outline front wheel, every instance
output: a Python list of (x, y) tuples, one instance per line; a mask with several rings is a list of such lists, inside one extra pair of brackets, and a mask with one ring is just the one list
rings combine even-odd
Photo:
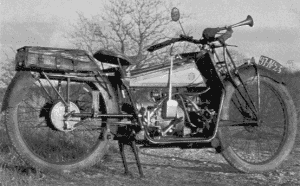
[[(242, 83), (236, 79), (237, 88), (230, 84), (226, 88), (226, 94), (223, 105), (223, 109), (221, 115), (220, 125), (218, 133), (222, 148), (222, 154), (227, 161), (234, 167), (243, 172), (260, 172), (272, 170), (279, 166), (282, 163), (292, 150), (296, 136), (297, 126), (297, 119), (295, 107), (291, 97), (286, 88), (282, 85), (275, 82), (269, 78), (265, 77), (261, 77), (250, 73), (241, 75), (246, 89), (244, 89)], [(227, 125), (221, 125), (226, 121)]]
[[(109, 125), (102, 120), (85, 117), (72, 117), (71, 113), (92, 113), (92, 91), (100, 91), (100, 98), (99, 113), (117, 113), (117, 106), (113, 96), (109, 97), (106, 92), (97, 84), (86, 82), (72, 82), (68, 85), (66, 81), (50, 80), (50, 83), (42, 79), (34, 79), (29, 72), (18, 72), (12, 82), (7, 91), (4, 109), (6, 113), (6, 125), (9, 136), (15, 149), (22, 158), (32, 166), (43, 171), (68, 172), (82, 169), (94, 165), (104, 155), (108, 146), (108, 133)], [(63, 102), (62, 98), (70, 103), (69, 114)], [(70, 114), (70, 118), (65, 116)], [(68, 86), (70, 91), (67, 91)]]

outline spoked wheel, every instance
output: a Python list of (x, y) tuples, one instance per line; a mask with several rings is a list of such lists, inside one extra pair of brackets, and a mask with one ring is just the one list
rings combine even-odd
[[(50, 81), (57, 91), (45, 80), (40, 80), (34, 81), (31, 77), (26, 78), (32, 79), (24, 84), (24, 79), (15, 78), (14, 92), (9, 98), (8, 102), (10, 106), (6, 111), (6, 126), (11, 140), (17, 152), (23, 157), (26, 162), (39, 169), (49, 171), (72, 171), (81, 169), (95, 164), (104, 154), (106, 150), (108, 142), (107, 136), (109, 127), (103, 120), (88, 118), (72, 117), (72, 113), (92, 113), (92, 90), (99, 90), (96, 85), (87, 83), (73, 82), (69, 83), (69, 100), (67, 97), (67, 84), (63, 81), (52, 80)], [(111, 113), (116, 111), (116, 104), (109, 101), (111, 99), (104, 99), (107, 94), (101, 91), (102, 95), (100, 99), (99, 113)], [(67, 110), (64, 101), (68, 100), (70, 106)]]
[(222, 154), (227, 161), (234, 167), (243, 172), (257, 172), (268, 171), (274, 169), (281, 164), (284, 159), (288, 156), (293, 146), (295, 140), (297, 128), (297, 121), (295, 108), (291, 97), (285, 87), (275, 82), (269, 78), (247, 74), (242, 77), (250, 99), (247, 94), (240, 81), (236, 81), (238, 86), (236, 90), (232, 85), (227, 86), (223, 109), (221, 117), (221, 121), (228, 123), (222, 126), (222, 122), (220, 123), (219, 136), (223, 149)]

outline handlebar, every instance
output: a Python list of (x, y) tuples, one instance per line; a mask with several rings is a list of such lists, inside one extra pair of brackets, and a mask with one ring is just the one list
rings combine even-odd
[(172, 38), (172, 39), (164, 41), (164, 42), (159, 43), (155, 45), (153, 45), (147, 49), (147, 51), (152, 52), (156, 50), (160, 49), (173, 43), (180, 41), (181, 38)]
[(196, 40), (192, 38), (194, 37), (184, 35), (180, 35), (180, 37), (178, 38), (173, 38), (157, 44), (155, 45), (153, 45), (147, 49), (147, 51), (152, 52), (156, 50), (160, 49), (173, 43), (179, 42), (181, 41), (185, 41), (190, 42), (196, 44), (202, 44), (201, 41), (202, 40)]
[(226, 40), (230, 38), (232, 35), (233, 31), (231, 27), (227, 27), (226, 29), (227, 31), (218, 37), (215, 37), (216, 34), (221, 31), (225, 29), (224, 28), (220, 28), (219, 27), (215, 28), (208, 28), (204, 29), (202, 36), (203, 36), (203, 39), (198, 40), (194, 39), (193, 38), (192, 36), (180, 35), (180, 37), (178, 38), (173, 38), (157, 44), (155, 45), (153, 45), (147, 49), (147, 51), (152, 52), (156, 50), (160, 49), (173, 43), (184, 41), (196, 44), (206, 44), (210, 42), (217, 41), (218, 41), (223, 45), (224, 45)]

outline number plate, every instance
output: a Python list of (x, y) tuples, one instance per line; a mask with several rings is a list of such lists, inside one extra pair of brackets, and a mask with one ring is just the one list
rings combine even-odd
[(258, 64), (267, 68), (277, 73), (282, 73), (284, 67), (278, 62), (273, 59), (270, 58), (262, 55), (259, 60)]

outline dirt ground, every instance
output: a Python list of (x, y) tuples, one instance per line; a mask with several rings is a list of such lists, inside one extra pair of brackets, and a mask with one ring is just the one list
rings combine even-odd
[(260, 185), (276, 185), (293, 186), (300, 185), (300, 141), (298, 136), (297, 144), (289, 157), (280, 168), (274, 171), (260, 174), (245, 174), (238, 172), (227, 163), (220, 154), (216, 154), (214, 149), (192, 149), (188, 150), (174, 149), (141, 149), (141, 160), (143, 169), (145, 174), (145, 178), (140, 178), (136, 166), (133, 156), (127, 147), (127, 157), (129, 161), (129, 167), (133, 176), (124, 175), (124, 170), (120, 156), (116, 150), (111, 152), (111, 154), (105, 157), (104, 160), (95, 166), (86, 170), (75, 173), (62, 175), (49, 174), (42, 178), (42, 182), (46, 185), (86, 185), (121, 186), (125, 186), (129, 185), (133, 186), (149, 186), (160, 185), (165, 186), (170, 185), (174, 186), (179, 185), (223, 186)]
[[(124, 175), (124, 170), (120, 156), (118, 151), (114, 148), (110, 150), (110, 154), (106, 156), (103, 160), (96, 165), (88, 169), (74, 173), (64, 174), (56, 174), (52, 173), (44, 174), (31, 173), (17, 183), (25, 181), (26, 184), (15, 184), (14, 178), (10, 177), (8, 179), (13, 181), (15, 185), (59, 185), (64, 186), (79, 185), (92, 186), (96, 185), (103, 186), (168, 186), (186, 185), (189, 186), (195, 185), (208, 186), (238, 186), (261, 185), (268, 185), (300, 186), (300, 138), (298, 137), (293, 151), (281, 167), (276, 170), (269, 172), (257, 174), (246, 174), (238, 172), (227, 163), (220, 154), (216, 154), (214, 149), (194, 149), (184, 150), (175, 148), (169, 149), (140, 149), (140, 156), (145, 178), (140, 178), (136, 166), (133, 155), (126, 146), (126, 153), (130, 171), (132, 172), (133, 176)], [(27, 174), (29, 167), (18, 168), (19, 171), (10, 175), (16, 178), (21, 177), (16, 175)], [(9, 167), (14, 167), (14, 161), (10, 161), (6, 168), (2, 168), (1, 171), (8, 171)]]

